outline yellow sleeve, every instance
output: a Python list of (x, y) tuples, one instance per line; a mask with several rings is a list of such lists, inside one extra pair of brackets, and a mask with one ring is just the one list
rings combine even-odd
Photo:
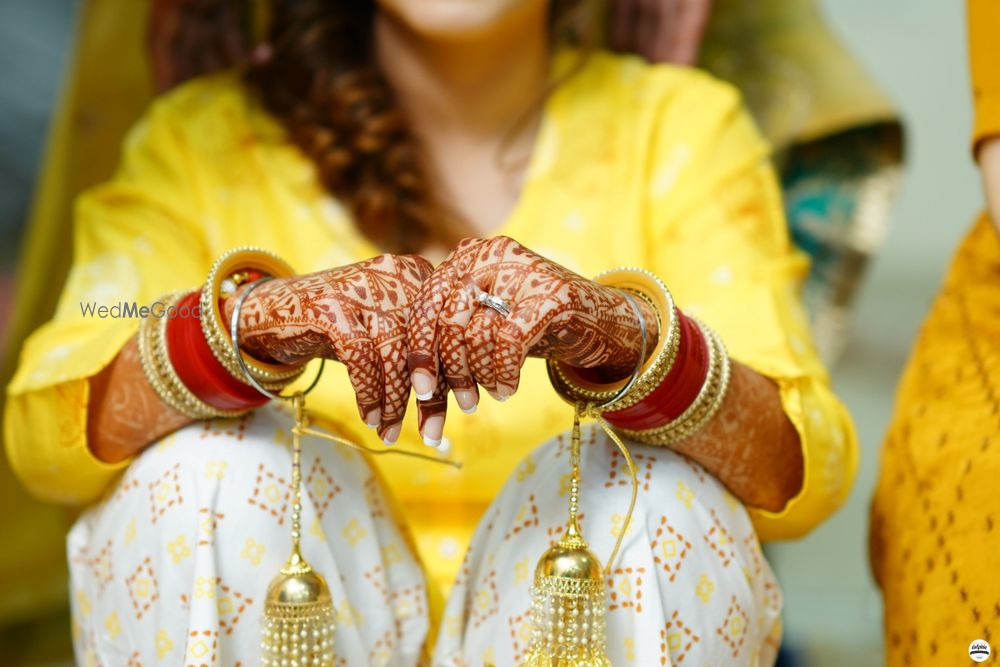
[(675, 96), (658, 127), (651, 158), (648, 190), (651, 266), (667, 281), (680, 307), (720, 332), (732, 357), (777, 382), (784, 408), (800, 435), (805, 463), (804, 488), (778, 513), (749, 509), (761, 539), (793, 538), (805, 534), (833, 512), (847, 497), (857, 466), (857, 444), (851, 418), (829, 387), (829, 378), (816, 353), (800, 297), (800, 284), (808, 266), (805, 256), (792, 245), (787, 232), (779, 187), (768, 161), (768, 149), (741, 103), (738, 93), (730, 87), (701, 76), (684, 95)]
[[(149, 304), (170, 290), (196, 287), (204, 278), (209, 260), (196, 221), (198, 187), (196, 169), (180, 133), (182, 122), (168, 105), (157, 105), (130, 133), (124, 145), (122, 163), (112, 180), (81, 195), (75, 206), (73, 264), (53, 319), (31, 335), (22, 349), (17, 372), (8, 387), (4, 424), (5, 445), (13, 470), (34, 495), (47, 500), (66, 503), (84, 503), (95, 499), (125, 462), (109, 466), (93, 457), (86, 442), (86, 427), (89, 379), (110, 363), (138, 327), (138, 319), (116, 311)], [(103, 318), (95, 308), (106, 305), (111, 311)]]
[(987, 137), (1000, 135), (1000, 2), (996, 0), (967, 0), (967, 11), (970, 65), (975, 113), (973, 135), (973, 149), (974, 153), (979, 142)]

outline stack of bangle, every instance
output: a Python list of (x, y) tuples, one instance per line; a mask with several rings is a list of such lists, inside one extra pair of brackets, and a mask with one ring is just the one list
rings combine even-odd
[(705, 325), (683, 314), (675, 305), (668, 289), (659, 278), (644, 269), (624, 268), (605, 273), (594, 279), (599, 283), (627, 291), (646, 300), (657, 314), (660, 335), (653, 352), (641, 367), (631, 389), (610, 403), (605, 403), (618, 394), (627, 381), (604, 383), (594, 381), (587, 369), (575, 368), (554, 360), (549, 360), (549, 375), (558, 393), (570, 402), (597, 405), (605, 420), (625, 435), (637, 441), (651, 444), (668, 445), (688, 437), (708, 423), (722, 405), (729, 382), (730, 362), (720, 337)]
[[(292, 275), (293, 271), (289, 265), (275, 255), (256, 247), (241, 247), (232, 250), (220, 257), (211, 268), (200, 296), (202, 332), (214, 356), (232, 376), (242, 380), (243, 373), (233, 351), (231, 337), (222, 312), (222, 299), (224, 286), (235, 288), (242, 282), (265, 276), (280, 278)], [(293, 366), (263, 362), (243, 353), (243, 359), (249, 372), (261, 385), (270, 390), (279, 390), (302, 374), (305, 365)]]
[[(160, 299), (165, 305), (161, 317), (148, 316), (142, 321), (137, 337), (137, 341), (140, 360), (146, 378), (158, 396), (173, 409), (193, 419), (228, 418), (240, 416), (247, 410), (231, 409), (220, 409), (199, 398), (181, 379), (171, 357), (171, 347), (168, 342), (168, 330), (175, 322), (193, 321), (196, 315), (189, 310), (182, 311), (179, 302), (192, 293), (182, 292), (169, 293)], [(177, 350), (173, 349), (176, 356)]]
[[(176, 410), (193, 419), (238, 416), (267, 402), (268, 398), (248, 383), (233, 351), (228, 330), (222, 323), (222, 299), (226, 292), (232, 294), (240, 284), (266, 276), (282, 277), (292, 275), (292, 269), (276, 256), (255, 248), (238, 248), (224, 255), (213, 265), (203, 290), (172, 293), (161, 299), (166, 305), (162, 318), (148, 317), (142, 323), (137, 339), (141, 363), (148, 381), (160, 398)], [(270, 390), (279, 390), (303, 373), (304, 366), (289, 366), (262, 362), (243, 353), (243, 359), (254, 378)]]

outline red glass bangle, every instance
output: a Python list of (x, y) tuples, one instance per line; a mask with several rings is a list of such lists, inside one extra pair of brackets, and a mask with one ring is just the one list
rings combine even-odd
[(603, 413), (603, 417), (614, 426), (630, 430), (646, 430), (665, 425), (678, 417), (696, 400), (707, 377), (709, 369), (709, 349), (708, 344), (698, 324), (677, 310), (680, 338), (676, 358), (668, 373), (656, 388), (636, 404), (620, 410), (613, 410)]
[(178, 376), (187, 388), (202, 401), (220, 410), (243, 410), (257, 407), (266, 403), (269, 399), (251, 386), (239, 381), (229, 373), (215, 357), (205, 339), (199, 319), (194, 315), (199, 303), (200, 293), (196, 291), (184, 296), (177, 304), (177, 310), (183, 312), (185, 306), (190, 315), (185, 317), (176, 316), (167, 322), (166, 337), (168, 356)]

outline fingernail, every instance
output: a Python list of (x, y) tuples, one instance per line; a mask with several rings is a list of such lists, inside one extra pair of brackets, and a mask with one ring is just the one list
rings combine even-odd
[(475, 413), (477, 409), (478, 398), (475, 391), (467, 389), (458, 389), (453, 391), (457, 402), (460, 408), (464, 413), (469, 414)]
[(386, 431), (382, 438), (384, 444), (389, 445), (394, 445), (397, 441), (399, 437), (401, 429), (401, 424), (395, 424)]
[(433, 377), (426, 371), (421, 369), (417, 369), (412, 373), (411, 380), (414, 391), (419, 400), (429, 400), (433, 394), (436, 384)]
[(373, 429), (377, 429), (381, 422), (381, 412), (380, 408), (375, 408), (368, 413), (365, 419), (366, 424), (369, 428)]
[(437, 451), (443, 455), (443, 456), (447, 456), (451, 452), (452, 448), (452, 444), (449, 438), (443, 436), (440, 442), (436, 447)]
[(507, 387), (503, 385), (497, 385), (496, 389), (488, 392), (497, 402), (506, 402), (514, 393)]
[(443, 415), (434, 415), (425, 419), (421, 432), (425, 444), (436, 447), (441, 443), (443, 430), (444, 419)]

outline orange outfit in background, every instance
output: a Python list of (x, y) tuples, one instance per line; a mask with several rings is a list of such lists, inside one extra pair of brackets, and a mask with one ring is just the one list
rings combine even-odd
[[(893, 666), (966, 664), (968, 647), (977, 638), (1000, 644), (1000, 579), (996, 578), (997, 544), (1000, 539), (1000, 505), (996, 491), (1000, 470), (1000, 240), (985, 211), (958, 249), (941, 290), (922, 329), (898, 390), (895, 413), (883, 450), (881, 471), (872, 510), (871, 556), (874, 573), (884, 593), (887, 664)], [(971, 66), (976, 114), (972, 147), (987, 137), (1000, 134), (1000, 2), (996, 0), (968, 0)]]

